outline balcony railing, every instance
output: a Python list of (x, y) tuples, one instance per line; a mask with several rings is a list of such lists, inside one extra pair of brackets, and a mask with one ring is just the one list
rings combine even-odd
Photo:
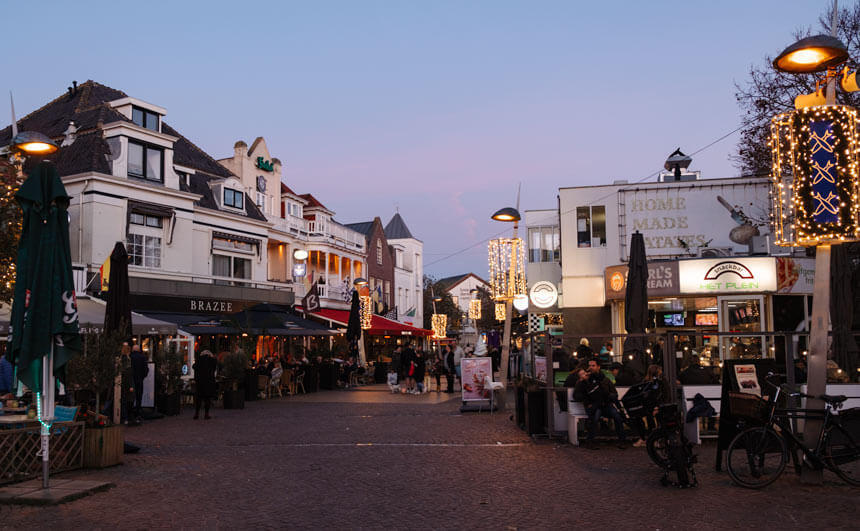
[(273, 228), (279, 231), (297, 236), (306, 236), (308, 232), (308, 220), (293, 216), (288, 215), (287, 218), (273, 217), (269, 220), (273, 223)]
[(326, 243), (338, 246), (342, 248), (363, 254), (365, 246), (365, 235), (334, 222), (328, 221), (322, 223), (292, 216), (288, 216), (284, 218), (272, 218), (273, 228), (278, 231), (292, 235), (299, 239), (304, 239), (310, 242)]

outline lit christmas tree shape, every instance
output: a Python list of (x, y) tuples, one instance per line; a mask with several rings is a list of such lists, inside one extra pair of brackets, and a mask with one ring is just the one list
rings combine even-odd
[(858, 112), (852, 107), (831, 105), (808, 107), (778, 115), (771, 121), (772, 179), (772, 221), (775, 243), (782, 246), (812, 246), (858, 240), (860, 236), (860, 201), (858, 197)]

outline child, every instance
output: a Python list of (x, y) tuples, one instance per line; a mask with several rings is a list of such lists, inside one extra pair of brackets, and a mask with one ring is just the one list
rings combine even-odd
[(396, 372), (393, 367), (389, 367), (389, 371), (387, 376), (387, 380), (389, 388), (392, 393), (396, 393), (400, 392), (400, 386), (398, 383), (398, 376)]

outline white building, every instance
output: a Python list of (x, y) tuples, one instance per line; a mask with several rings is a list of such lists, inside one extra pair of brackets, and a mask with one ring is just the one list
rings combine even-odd
[(552, 329), (560, 331), (562, 321), (560, 307), (561, 295), (559, 291), (561, 284), (561, 238), (557, 208), (548, 210), (533, 210), (525, 211), (524, 221), (526, 226), (527, 262), (527, 288), (529, 296), (529, 313), (538, 315), (538, 329)]
[(398, 320), (407, 324), (419, 327), (423, 327), (423, 242), (414, 237), (399, 213), (396, 213), (384, 228), (385, 237), (394, 254), (394, 303), (397, 309)]

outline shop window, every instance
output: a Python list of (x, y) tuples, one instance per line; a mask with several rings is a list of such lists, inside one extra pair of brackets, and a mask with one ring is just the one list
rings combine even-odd
[(133, 233), (128, 235), (127, 249), (129, 257), (129, 265), (151, 268), (161, 268), (161, 237)]
[(139, 107), (132, 107), (132, 122), (142, 127), (155, 131), (159, 131), (159, 115), (153, 112), (145, 110)]
[(606, 247), (606, 217), (605, 206), (586, 206), (576, 208), (577, 244), (581, 248), (596, 247)]
[(226, 206), (238, 209), (243, 209), (243, 205), (244, 193), (241, 191), (225, 188), (224, 191), (224, 198), (223, 202), (224, 206)]
[(128, 175), (149, 180), (162, 182), (163, 155), (163, 150), (135, 142), (129, 140), (128, 147)]

